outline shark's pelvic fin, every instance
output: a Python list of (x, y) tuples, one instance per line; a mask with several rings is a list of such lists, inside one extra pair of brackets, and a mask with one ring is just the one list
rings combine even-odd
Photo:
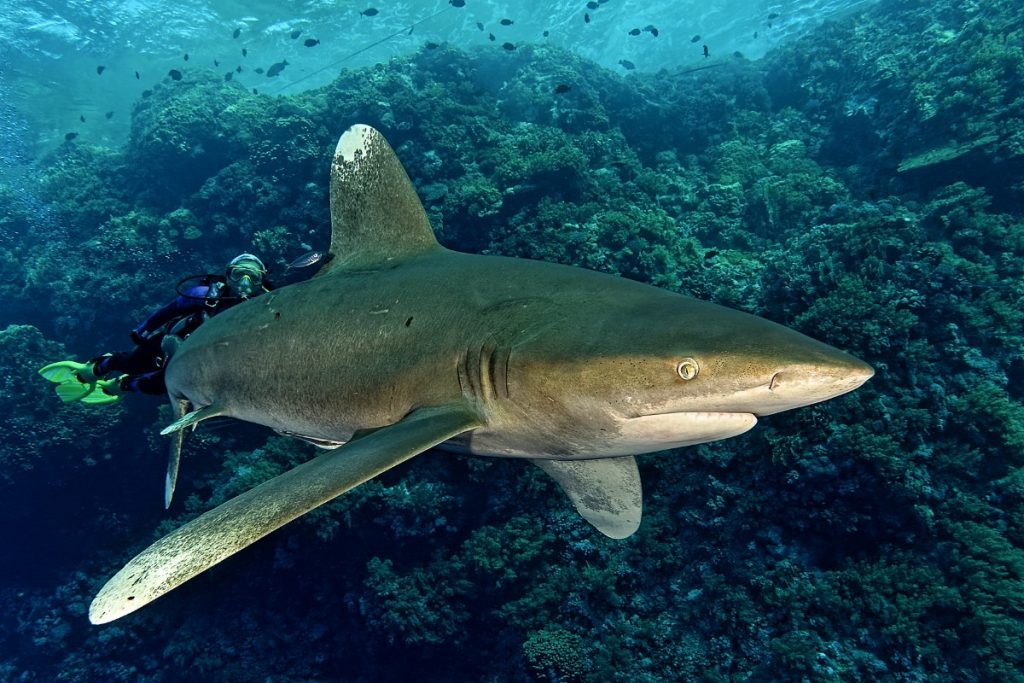
[[(165, 509), (168, 509), (172, 501), (178, 475), (184, 435), (184, 429), (179, 429), (174, 433), (169, 447), (167, 471), (166, 470), (164, 499)], [(186, 416), (191, 405), (189, 401), (184, 399), (171, 399), (172, 407), (175, 412), (176, 423)]]
[(440, 248), (419, 198), (404, 168), (385, 138), (374, 128), (359, 124), (351, 127), (340, 137), (332, 163), (330, 186), (330, 201), (332, 232), (329, 261), (319, 272), (318, 276), (336, 269), (370, 269), (382, 267), (426, 251)]
[(106, 623), (136, 610), (299, 516), (412, 457), (459, 434), (482, 425), (479, 416), (469, 408), (460, 404), (417, 410), (396, 424), (377, 430), (338, 449), (325, 453), (234, 498), (195, 519), (159, 540), (134, 558), (101, 588), (90, 607), (89, 618), (93, 624)]
[[(201, 421), (224, 414), (223, 409), (216, 405), (210, 405), (188, 413), (179, 417), (170, 425), (161, 430), (160, 435), (168, 435), (179, 431), (191, 426), (196, 426)], [(176, 410), (178, 406), (175, 406)]]
[(532, 461), (553, 478), (566, 493), (580, 514), (603, 534), (615, 539), (625, 538), (633, 534), (639, 527), (642, 515), (642, 487), (639, 473), (634, 456), (584, 460), (550, 460), (536, 459)]
[(345, 441), (337, 441), (308, 436), (282, 430), (274, 430), (279, 434), (283, 436), (297, 439), (309, 443), (326, 450), (332, 450), (344, 445)]

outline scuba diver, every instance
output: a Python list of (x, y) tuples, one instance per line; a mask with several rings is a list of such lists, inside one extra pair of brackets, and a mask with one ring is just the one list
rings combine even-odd
[[(56, 393), (65, 402), (79, 401), (100, 404), (116, 402), (125, 391), (157, 395), (166, 393), (164, 373), (167, 362), (178, 345), (208, 318), (241, 302), (274, 288), (265, 278), (267, 269), (259, 258), (244, 252), (230, 261), (224, 275), (205, 275), (189, 276), (178, 282), (176, 298), (155, 312), (131, 331), (131, 337), (136, 345), (133, 350), (105, 354), (83, 363), (67, 360), (49, 364), (38, 370), (42, 376), (56, 384)], [(199, 281), (183, 291), (182, 287), (191, 281)]]

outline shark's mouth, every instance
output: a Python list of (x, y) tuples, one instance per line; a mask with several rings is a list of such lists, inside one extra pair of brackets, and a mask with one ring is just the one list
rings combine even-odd
[(713, 412), (675, 412), (648, 415), (624, 419), (619, 424), (619, 433), (614, 442), (614, 449), (625, 454), (637, 454), (686, 446), (718, 440), (742, 434), (752, 428), (758, 419), (753, 413)]

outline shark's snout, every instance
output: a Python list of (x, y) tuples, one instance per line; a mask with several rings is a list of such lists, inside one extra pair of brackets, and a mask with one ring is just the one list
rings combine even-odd
[(768, 394), (767, 400), (754, 412), (758, 415), (768, 415), (798, 407), (809, 405), (830, 399), (857, 389), (874, 375), (874, 369), (869, 365), (851, 356), (837, 353), (835, 357), (831, 358), (826, 362), (796, 364), (779, 369), (771, 377), (767, 384)]

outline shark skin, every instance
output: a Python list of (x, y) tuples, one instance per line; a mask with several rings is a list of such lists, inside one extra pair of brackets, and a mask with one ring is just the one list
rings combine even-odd
[(751, 429), (759, 417), (823, 401), (856, 389), (874, 374), (871, 367), (846, 353), (763, 318), (609, 275), (550, 263), (455, 252), (439, 246), (406, 171), (380, 132), (358, 124), (341, 136), (331, 167), (332, 258), (315, 278), (280, 289), (227, 310), (198, 328), (175, 352), (165, 375), (172, 403), (195, 408), (164, 431), (174, 433), (214, 415), (235, 417), (333, 449), (193, 520), (140, 553), (102, 588), (90, 607), (90, 621), (101, 624), (128, 614), (286, 523), (377, 474), (434, 446), (473, 455), (530, 459), (553, 477), (587, 521), (612, 538), (628, 537), (640, 524), (642, 497), (635, 455), (727, 438)]

